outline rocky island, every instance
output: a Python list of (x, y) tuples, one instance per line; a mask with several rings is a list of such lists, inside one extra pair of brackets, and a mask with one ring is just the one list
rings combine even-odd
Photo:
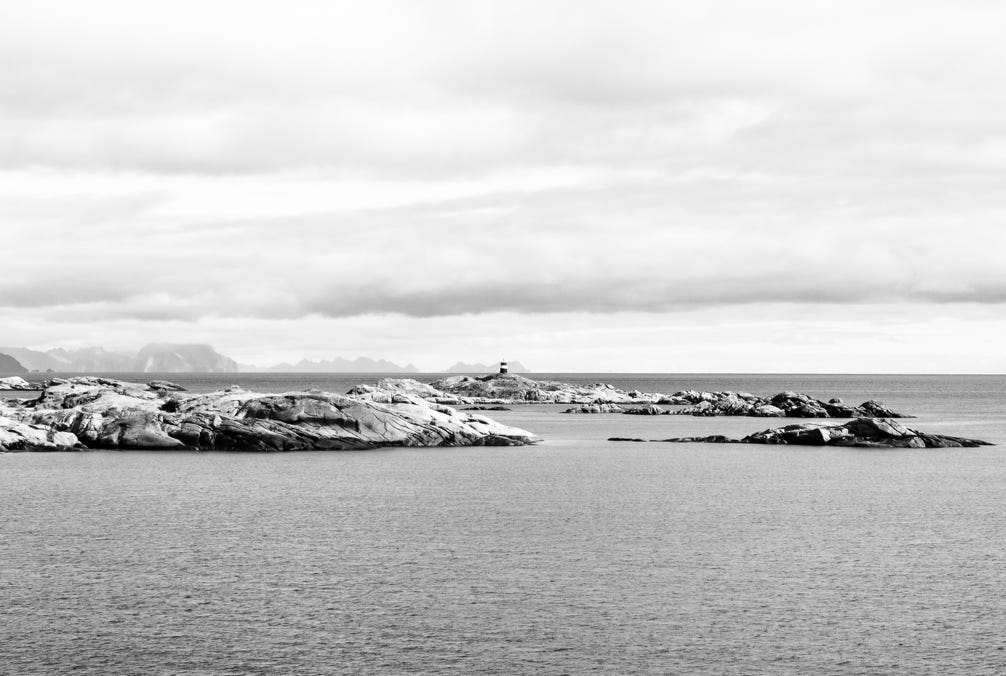
[[(866, 447), (877, 448), (935, 448), (972, 447), (995, 445), (988, 442), (975, 439), (926, 433), (909, 428), (894, 420), (879, 418), (858, 418), (842, 424), (804, 423), (765, 430), (737, 439), (719, 435), (700, 437), (687, 437), (663, 439), (658, 441), (685, 443), (728, 443)], [(613, 437), (608, 441), (642, 441), (646, 440)]]
[(451, 376), (432, 382), (433, 387), (451, 395), (467, 399), (500, 401), (508, 403), (601, 404), (619, 404), (639, 402), (637, 397), (660, 396), (626, 392), (604, 383), (577, 385), (555, 381), (537, 381), (522, 375), (511, 373), (501, 373), (484, 376)]
[(679, 415), (712, 416), (792, 417), (811, 418), (834, 418), (879, 417), (894, 418), (913, 417), (896, 412), (877, 401), (869, 400), (857, 406), (846, 405), (841, 399), (833, 398), (826, 402), (804, 394), (788, 391), (766, 398), (747, 393), (727, 392), (703, 392), (685, 391), (673, 395), (694, 404), (674, 412)]
[(720, 416), (824, 418), (904, 418), (913, 417), (895, 411), (880, 402), (869, 400), (857, 406), (845, 404), (841, 399), (833, 398), (826, 402), (805, 394), (788, 391), (769, 397), (762, 397), (742, 392), (705, 392), (685, 391), (676, 393), (669, 397), (693, 404), (676, 410), (663, 410), (653, 406), (643, 409), (629, 409), (626, 413), (690, 415), (707, 417)]
[(402, 392), (386, 401), (316, 391), (264, 394), (233, 387), (208, 394), (190, 394), (162, 380), (145, 385), (104, 378), (79, 377), (49, 382), (36, 400), (0, 402), (0, 451), (41, 451), (88, 449), (175, 449), (272, 451), (367, 449), (383, 446), (431, 446), (520, 445), (536, 443), (539, 439), (529, 431), (502, 425), (485, 416), (462, 412)]
[[(857, 406), (848, 405), (835, 398), (825, 401), (804, 394), (786, 391), (767, 398), (743, 392), (704, 392), (689, 390), (668, 394), (621, 390), (605, 383), (577, 385), (555, 381), (537, 381), (522, 375), (510, 373), (500, 373), (484, 376), (449, 376), (428, 384), (412, 379), (386, 378), (373, 385), (359, 385), (347, 394), (385, 403), (402, 394), (418, 397), (437, 404), (480, 406), (491, 406), (536, 403), (541, 404), (577, 404), (563, 413), (621, 413), (639, 415), (747, 416), (760, 417), (836, 418), (878, 417), (893, 418), (912, 417), (892, 410), (878, 401), (867, 401)], [(678, 410), (662, 409), (658, 405), (680, 406)]]

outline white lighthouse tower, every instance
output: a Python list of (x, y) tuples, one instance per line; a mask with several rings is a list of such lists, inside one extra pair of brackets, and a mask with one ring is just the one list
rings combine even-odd
[(506, 361), (505, 360), (501, 360), (499, 370), (499, 374), (507, 374), (508, 372), (508, 366)]

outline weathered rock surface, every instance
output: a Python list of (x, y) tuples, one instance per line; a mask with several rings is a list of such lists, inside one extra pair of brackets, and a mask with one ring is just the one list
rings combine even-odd
[[(929, 448), (974, 447), (994, 444), (985, 441), (960, 437), (925, 433), (909, 428), (894, 420), (881, 418), (858, 418), (843, 424), (802, 423), (761, 431), (739, 439), (735, 439), (720, 435), (674, 438), (661, 440), (667, 442), (732, 443), (807, 445), (820, 446), (824, 445), (887, 448)], [(611, 438), (612, 442), (626, 439)]]
[(553, 381), (536, 381), (518, 374), (508, 373), (476, 377), (468, 376), (449, 376), (428, 384), (411, 379), (386, 378), (373, 385), (360, 385), (350, 390), (347, 394), (381, 402), (392, 402), (395, 397), (403, 394), (422, 398), (435, 403), (451, 405), (504, 405), (532, 403), (599, 404), (628, 403), (648, 403), (648, 399), (637, 400), (634, 395), (601, 383), (587, 386), (579, 386)]
[(36, 391), (41, 389), (40, 385), (30, 383), (19, 376), (13, 376), (11, 377), (0, 378), (0, 390), (27, 391)]
[(624, 413), (628, 415), (666, 415), (670, 413), (670, 411), (651, 404), (652, 405), (641, 407), (636, 407), (625, 409)]
[(384, 378), (375, 385), (361, 384), (348, 391), (346, 395), (360, 398), (379, 403), (392, 403), (403, 402), (411, 397), (417, 397), (433, 403), (454, 406), (458, 405), (478, 403), (483, 405), (493, 403), (503, 404), (509, 402), (501, 400), (492, 402), (488, 401), (477, 401), (473, 399), (461, 397), (442, 391), (428, 384), (409, 378)]
[(797, 417), (802, 418), (857, 418), (870, 417), (901, 418), (912, 417), (894, 411), (879, 402), (871, 400), (857, 406), (849, 406), (836, 399), (825, 402), (804, 394), (788, 391), (766, 398), (743, 392), (682, 392), (673, 396), (694, 401), (694, 405), (675, 411), (678, 415), (709, 416)]
[(614, 413), (622, 413), (626, 410), (617, 404), (603, 403), (591, 403), (589, 404), (584, 404), (564, 410), (562, 413), (567, 414), (591, 414)]
[(173, 382), (162, 380), (155, 380), (147, 383), (148, 388), (155, 390), (174, 391), (185, 391), (185, 388)]
[(622, 403), (632, 403), (637, 401), (631, 394), (602, 383), (580, 386), (554, 381), (536, 381), (518, 374), (493, 374), (479, 377), (463, 376), (450, 376), (436, 381), (431, 385), (437, 389), (452, 395), (472, 400), (503, 400), (515, 403), (563, 403), (567, 404)]
[(68, 432), (88, 448), (126, 448), (159, 449), (183, 448), (254, 451), (363, 449), (384, 446), (524, 445), (539, 441), (531, 432), (503, 425), (478, 414), (464, 413), (401, 393), (393, 403), (316, 391), (264, 394), (233, 388), (209, 394), (196, 395), (110, 379), (82, 377), (52, 383), (33, 401), (18, 405), (9, 403), (3, 412), (16, 421), (50, 433)]
[(0, 451), (5, 452), (30, 451), (60, 451), (79, 450), (78, 440), (73, 433), (56, 431), (48, 427), (23, 423), (0, 415)]
[[(689, 390), (668, 394), (621, 390), (604, 383), (577, 385), (553, 381), (537, 381), (518, 374), (510, 373), (482, 376), (449, 376), (428, 384), (411, 379), (386, 378), (374, 385), (361, 385), (348, 392), (352, 396), (362, 396), (374, 401), (391, 403), (401, 394), (419, 397), (435, 403), (451, 405), (501, 405), (529, 403), (566, 404), (586, 405), (567, 412), (612, 412), (612, 410), (594, 409), (594, 404), (685, 406), (680, 410), (660, 412), (700, 416), (814, 417), (829, 418), (880, 417), (912, 417), (898, 413), (875, 401), (865, 402), (859, 406), (849, 406), (836, 399), (825, 402), (803, 394), (784, 392), (771, 397), (763, 397), (744, 392), (704, 392)], [(625, 413), (636, 414), (656, 414), (652, 408), (647, 412), (629, 408)]]

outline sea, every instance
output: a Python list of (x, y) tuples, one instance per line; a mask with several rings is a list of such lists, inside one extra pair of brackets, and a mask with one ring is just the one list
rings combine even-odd
[[(0, 454), (0, 673), (7, 675), (658, 674), (1006, 674), (1006, 376), (638, 374), (533, 374), (570, 383), (602, 382), (641, 391), (738, 390), (764, 395), (790, 390), (857, 403), (874, 398), (918, 418), (907, 423), (919, 430), (986, 439), (997, 446), (953, 449), (874, 449), (608, 442), (610, 436), (657, 438), (718, 434), (737, 436), (780, 424), (775, 419), (561, 414), (565, 406), (525, 405), (487, 415), (537, 433), (544, 441), (527, 447), (415, 448), (281, 454), (108, 451), (44, 454)], [(274, 392), (313, 388), (341, 392), (382, 374), (147, 374), (176, 381), (195, 392), (233, 385)]]

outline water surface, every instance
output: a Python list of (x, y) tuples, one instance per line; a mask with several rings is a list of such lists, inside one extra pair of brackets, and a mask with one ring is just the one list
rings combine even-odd
[[(558, 414), (562, 407), (535, 405), (490, 415), (545, 436), (540, 447), (424, 449), (275, 454), (109, 452), (0, 455), (0, 597), (5, 601), (0, 636), (0, 672), (14, 674), (646, 673), (994, 674), (1006, 672), (1006, 554), (1000, 538), (1006, 530), (1006, 462), (1001, 449), (887, 450), (605, 442), (608, 436), (664, 437), (715, 433), (742, 434), (772, 425), (772, 420)], [(835, 376), (611, 376), (583, 376), (641, 390), (740, 389), (766, 395), (786, 388), (855, 401), (874, 397), (919, 416), (915, 428), (1006, 442), (1003, 377)], [(233, 374), (170, 377), (203, 392), (235, 381), (260, 389), (344, 389), (369, 377)]]

